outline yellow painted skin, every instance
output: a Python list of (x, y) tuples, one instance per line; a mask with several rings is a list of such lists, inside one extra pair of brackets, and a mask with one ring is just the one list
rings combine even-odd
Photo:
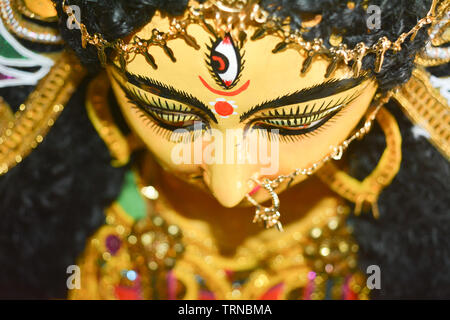
[(24, 2), (27, 8), (32, 12), (44, 18), (49, 18), (56, 17), (57, 13), (55, 8), (51, 0), (24, 0)]
[[(211, 222), (211, 226), (218, 225), (224, 230), (232, 231), (244, 225), (249, 225), (253, 211), (245, 197), (255, 186), (250, 181), (251, 177), (270, 178), (291, 173), (298, 168), (306, 168), (319, 161), (330, 153), (330, 147), (340, 145), (352, 132), (366, 113), (377, 89), (376, 81), (369, 78), (350, 90), (315, 101), (309, 101), (296, 105), (284, 106), (276, 110), (289, 110), (294, 106), (298, 107), (302, 110), (315, 102), (319, 105), (355, 94), (356, 98), (331, 119), (311, 134), (295, 136), (295, 141), (279, 141), (279, 171), (275, 174), (263, 177), (259, 173), (261, 168), (268, 164), (177, 164), (173, 162), (171, 155), (176, 143), (157, 132), (152, 119), (130, 102), (122, 89), (121, 85), (147, 95), (151, 99), (154, 95), (147, 93), (127, 82), (114, 67), (108, 67), (108, 74), (121, 109), (133, 132), (140, 138), (152, 155), (148, 161), (155, 160), (164, 170), (158, 173), (162, 176), (160, 188), (165, 189), (178, 204), (187, 203), (179, 208), (182, 212)], [(346, 66), (340, 66), (329, 79), (324, 77), (329, 61), (324, 58), (315, 59), (308, 72), (300, 76), (300, 69), (305, 58), (295, 50), (291, 49), (273, 55), (272, 50), (277, 43), (277, 39), (269, 36), (257, 41), (248, 40), (244, 45), (245, 62), (240, 81), (234, 91), (249, 80), (249, 88), (236, 96), (226, 97), (213, 93), (204, 86), (199, 79), (199, 75), (214, 89), (224, 91), (214, 80), (205, 63), (206, 45), (210, 45), (210, 34), (198, 25), (190, 25), (187, 30), (202, 48), (198, 51), (187, 45), (183, 39), (177, 39), (169, 42), (169, 46), (173, 51), (177, 61), (173, 63), (160, 47), (151, 47), (150, 52), (154, 57), (158, 66), (157, 71), (148, 64), (143, 56), (139, 55), (126, 67), (128, 72), (150, 78), (177, 89), (187, 92), (208, 106), (219, 98), (235, 101), (237, 115), (233, 115), (225, 119), (217, 117), (218, 123), (210, 122), (211, 127), (225, 133), (227, 129), (244, 130), (246, 122), (241, 123), (239, 118), (241, 114), (258, 104), (291, 93), (323, 83), (331, 79), (344, 79), (352, 77), (351, 69)], [(143, 39), (149, 38), (153, 27), (163, 31), (168, 29), (168, 20), (157, 15), (153, 17), (152, 21), (136, 33)], [(289, 192), (292, 196), (281, 197), (283, 209), (298, 208), (298, 192), (305, 191), (304, 183), (293, 192)], [(260, 189), (253, 197), (261, 203), (271, 198), (265, 190)], [(258, 232), (252, 226), (246, 226), (241, 234)], [(308, 183), (313, 193), (325, 187)], [(288, 186), (284, 183), (277, 188), (278, 195)], [(290, 187), (304, 180), (306, 176), (299, 176)], [(253, 115), (248, 121), (262, 116), (260, 112)], [(298, 213), (298, 209), (291, 209), (292, 215)], [(203, 148), (207, 147), (210, 142), (203, 142)], [(225, 235), (226, 241), (235, 242)], [(192, 203), (195, 198), (201, 202)], [(196, 176), (202, 179), (192, 179)]]

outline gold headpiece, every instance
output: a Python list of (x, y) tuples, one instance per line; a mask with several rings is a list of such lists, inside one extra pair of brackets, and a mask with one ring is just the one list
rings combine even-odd
[(385, 55), (389, 51), (398, 52), (402, 49), (402, 45), (409, 37), (412, 42), (420, 29), (432, 23), (435, 19), (435, 10), (439, 0), (434, 0), (427, 16), (419, 20), (417, 24), (409, 31), (402, 34), (397, 40), (392, 41), (385, 37), (380, 38), (375, 44), (369, 47), (362, 42), (357, 44), (354, 49), (348, 49), (345, 44), (340, 44), (327, 48), (322, 39), (306, 40), (302, 37), (303, 30), (291, 28), (288, 19), (283, 20), (269, 13), (260, 7), (257, 0), (208, 0), (201, 4), (194, 1), (182, 17), (172, 18), (168, 32), (162, 32), (155, 28), (150, 39), (142, 39), (136, 36), (129, 43), (125, 43), (121, 38), (110, 42), (104, 39), (102, 35), (97, 33), (93, 35), (89, 34), (85, 25), (77, 21), (67, 1), (63, 0), (63, 7), (66, 14), (72, 18), (81, 31), (82, 44), (84, 48), (89, 44), (97, 48), (100, 62), (105, 65), (107, 61), (106, 49), (112, 49), (117, 53), (121, 67), (125, 69), (128, 62), (132, 60), (136, 54), (142, 54), (153, 68), (157, 68), (156, 62), (149, 50), (151, 46), (161, 46), (172, 61), (176, 61), (173, 51), (167, 46), (170, 40), (181, 38), (189, 45), (196, 49), (200, 48), (195, 39), (187, 33), (187, 26), (194, 24), (199, 24), (216, 37), (225, 33), (231, 33), (241, 44), (249, 38), (247, 33), (249, 25), (255, 27), (256, 31), (250, 36), (251, 40), (256, 40), (268, 35), (277, 36), (281, 41), (272, 49), (273, 53), (277, 53), (289, 48), (295, 48), (301, 54), (306, 54), (306, 58), (301, 69), (301, 73), (307, 72), (314, 58), (320, 55), (327, 57), (331, 60), (326, 73), (326, 77), (330, 76), (342, 61), (347, 64), (353, 62), (353, 71), (357, 77), (361, 72), (363, 58), (371, 53), (376, 55), (374, 71), (380, 73), (383, 64)]
[(58, 20), (57, 13), (50, 0), (2, 0), (0, 3), (0, 17), (5, 25), (11, 33), (18, 37), (29, 41), (46, 44), (62, 44), (63, 40), (56, 25), (57, 24), (51, 24)]

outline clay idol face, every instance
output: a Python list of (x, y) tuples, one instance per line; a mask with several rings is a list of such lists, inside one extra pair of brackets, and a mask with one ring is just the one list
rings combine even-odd
[[(223, 206), (230, 207), (245, 203), (245, 194), (250, 193), (260, 202), (270, 198), (263, 190), (258, 190), (250, 181), (252, 177), (273, 178), (283, 174), (289, 174), (298, 168), (307, 168), (330, 153), (330, 147), (338, 145), (352, 133), (366, 113), (376, 91), (375, 80), (366, 76), (354, 76), (350, 68), (342, 64), (329, 78), (325, 77), (329, 61), (324, 58), (316, 58), (306, 73), (301, 75), (300, 70), (305, 58), (293, 49), (274, 54), (272, 50), (279, 41), (270, 35), (255, 41), (249, 40), (242, 43), (227, 32), (216, 38), (199, 25), (189, 25), (188, 32), (200, 46), (199, 50), (187, 45), (183, 39), (172, 40), (169, 44), (174, 56), (173, 62), (161, 47), (152, 47), (150, 51), (157, 65), (156, 70), (141, 54), (128, 64), (124, 77), (115, 66), (108, 67), (108, 73), (123, 113), (131, 128), (163, 167), (190, 183), (210, 192)], [(158, 15), (147, 25), (135, 34), (144, 39), (149, 38), (153, 29), (168, 30), (169, 20)], [(300, 182), (305, 176), (299, 176), (291, 185)], [(282, 184), (276, 191), (281, 192), (288, 185)]]

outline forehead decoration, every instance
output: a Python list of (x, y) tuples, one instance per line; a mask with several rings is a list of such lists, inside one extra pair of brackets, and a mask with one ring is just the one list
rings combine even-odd
[(233, 40), (230, 34), (226, 34), (224, 38), (220, 38), (215, 41), (211, 39), (211, 46), (207, 46), (209, 52), (207, 55), (206, 61), (209, 70), (218, 85), (227, 90), (234, 88), (239, 81), (244, 62), (242, 59), (243, 55), (235, 45)]
[(217, 115), (222, 118), (227, 118), (232, 115), (237, 115), (237, 112), (234, 110), (238, 107), (237, 106), (234, 101), (228, 101), (224, 98), (217, 98), (215, 102), (210, 102), (210, 105), (214, 108), (213, 111)]
[[(99, 59), (103, 66), (108, 63), (107, 53), (111, 50), (116, 51), (121, 69), (125, 71), (127, 63), (131, 62), (137, 54), (143, 55), (151, 66), (156, 69), (157, 65), (149, 50), (153, 46), (158, 46), (162, 48), (172, 61), (176, 61), (173, 51), (168, 46), (169, 41), (180, 38), (188, 45), (199, 51), (200, 47), (195, 39), (187, 33), (187, 27), (193, 24), (200, 25), (216, 39), (225, 39), (226, 34), (230, 34), (232, 39), (238, 39), (240, 48), (249, 39), (254, 41), (270, 35), (280, 39), (271, 52), (276, 53), (289, 49), (293, 49), (306, 58), (300, 69), (300, 73), (306, 73), (314, 59), (325, 56), (330, 62), (325, 76), (330, 77), (340, 64), (352, 65), (355, 76), (359, 76), (362, 70), (362, 61), (366, 56), (371, 55), (375, 57), (374, 72), (379, 73), (383, 65), (385, 54), (389, 51), (396, 53), (402, 50), (402, 45), (409, 38), (412, 42), (420, 29), (436, 20), (436, 8), (439, 0), (433, 0), (432, 5), (426, 17), (420, 19), (412, 29), (400, 35), (398, 39), (391, 40), (384, 36), (370, 46), (361, 41), (353, 49), (349, 48), (343, 43), (326, 47), (324, 39), (316, 39), (309, 41), (303, 38), (303, 32), (310, 30), (306, 27), (299, 30), (291, 27), (289, 22), (267, 12), (259, 4), (260, 0), (207, 0), (200, 2), (191, 0), (185, 14), (177, 18), (172, 18), (169, 29), (164, 32), (154, 28), (150, 39), (142, 39), (136, 36), (127, 44), (121, 38), (109, 42), (100, 34), (91, 35), (84, 24), (78, 21), (72, 11), (68, 0), (63, 0), (63, 6), (65, 13), (73, 19), (81, 32), (82, 44), (84, 48), (89, 44), (97, 48)], [(251, 26), (257, 30), (252, 35), (248, 34)], [(226, 85), (227, 77), (224, 81), (219, 75), (222, 85)], [(218, 60), (218, 72), (221, 65)], [(213, 25), (208, 21), (212, 21)]]

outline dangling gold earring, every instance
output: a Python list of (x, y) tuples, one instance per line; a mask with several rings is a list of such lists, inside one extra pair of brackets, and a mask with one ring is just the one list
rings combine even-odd
[(112, 158), (111, 164), (115, 167), (121, 167), (129, 163), (131, 152), (136, 148), (138, 144), (133, 134), (125, 136), (118, 127), (113, 118), (108, 100), (108, 94), (111, 86), (108, 78), (105, 72), (103, 72), (92, 80), (87, 89), (86, 107), (88, 115), (94, 127), (109, 150)]
[(395, 119), (385, 108), (381, 108), (376, 118), (386, 137), (386, 147), (376, 167), (369, 176), (362, 181), (357, 180), (338, 168), (334, 163), (330, 162), (326, 164), (317, 172), (317, 176), (335, 192), (344, 198), (355, 203), (355, 214), (360, 214), (365, 203), (369, 203), (372, 208), (372, 212), (375, 218), (379, 218), (379, 211), (377, 203), (379, 195), (384, 188), (390, 184), (399, 171), (402, 157), (401, 148), (402, 139), (398, 125)]

